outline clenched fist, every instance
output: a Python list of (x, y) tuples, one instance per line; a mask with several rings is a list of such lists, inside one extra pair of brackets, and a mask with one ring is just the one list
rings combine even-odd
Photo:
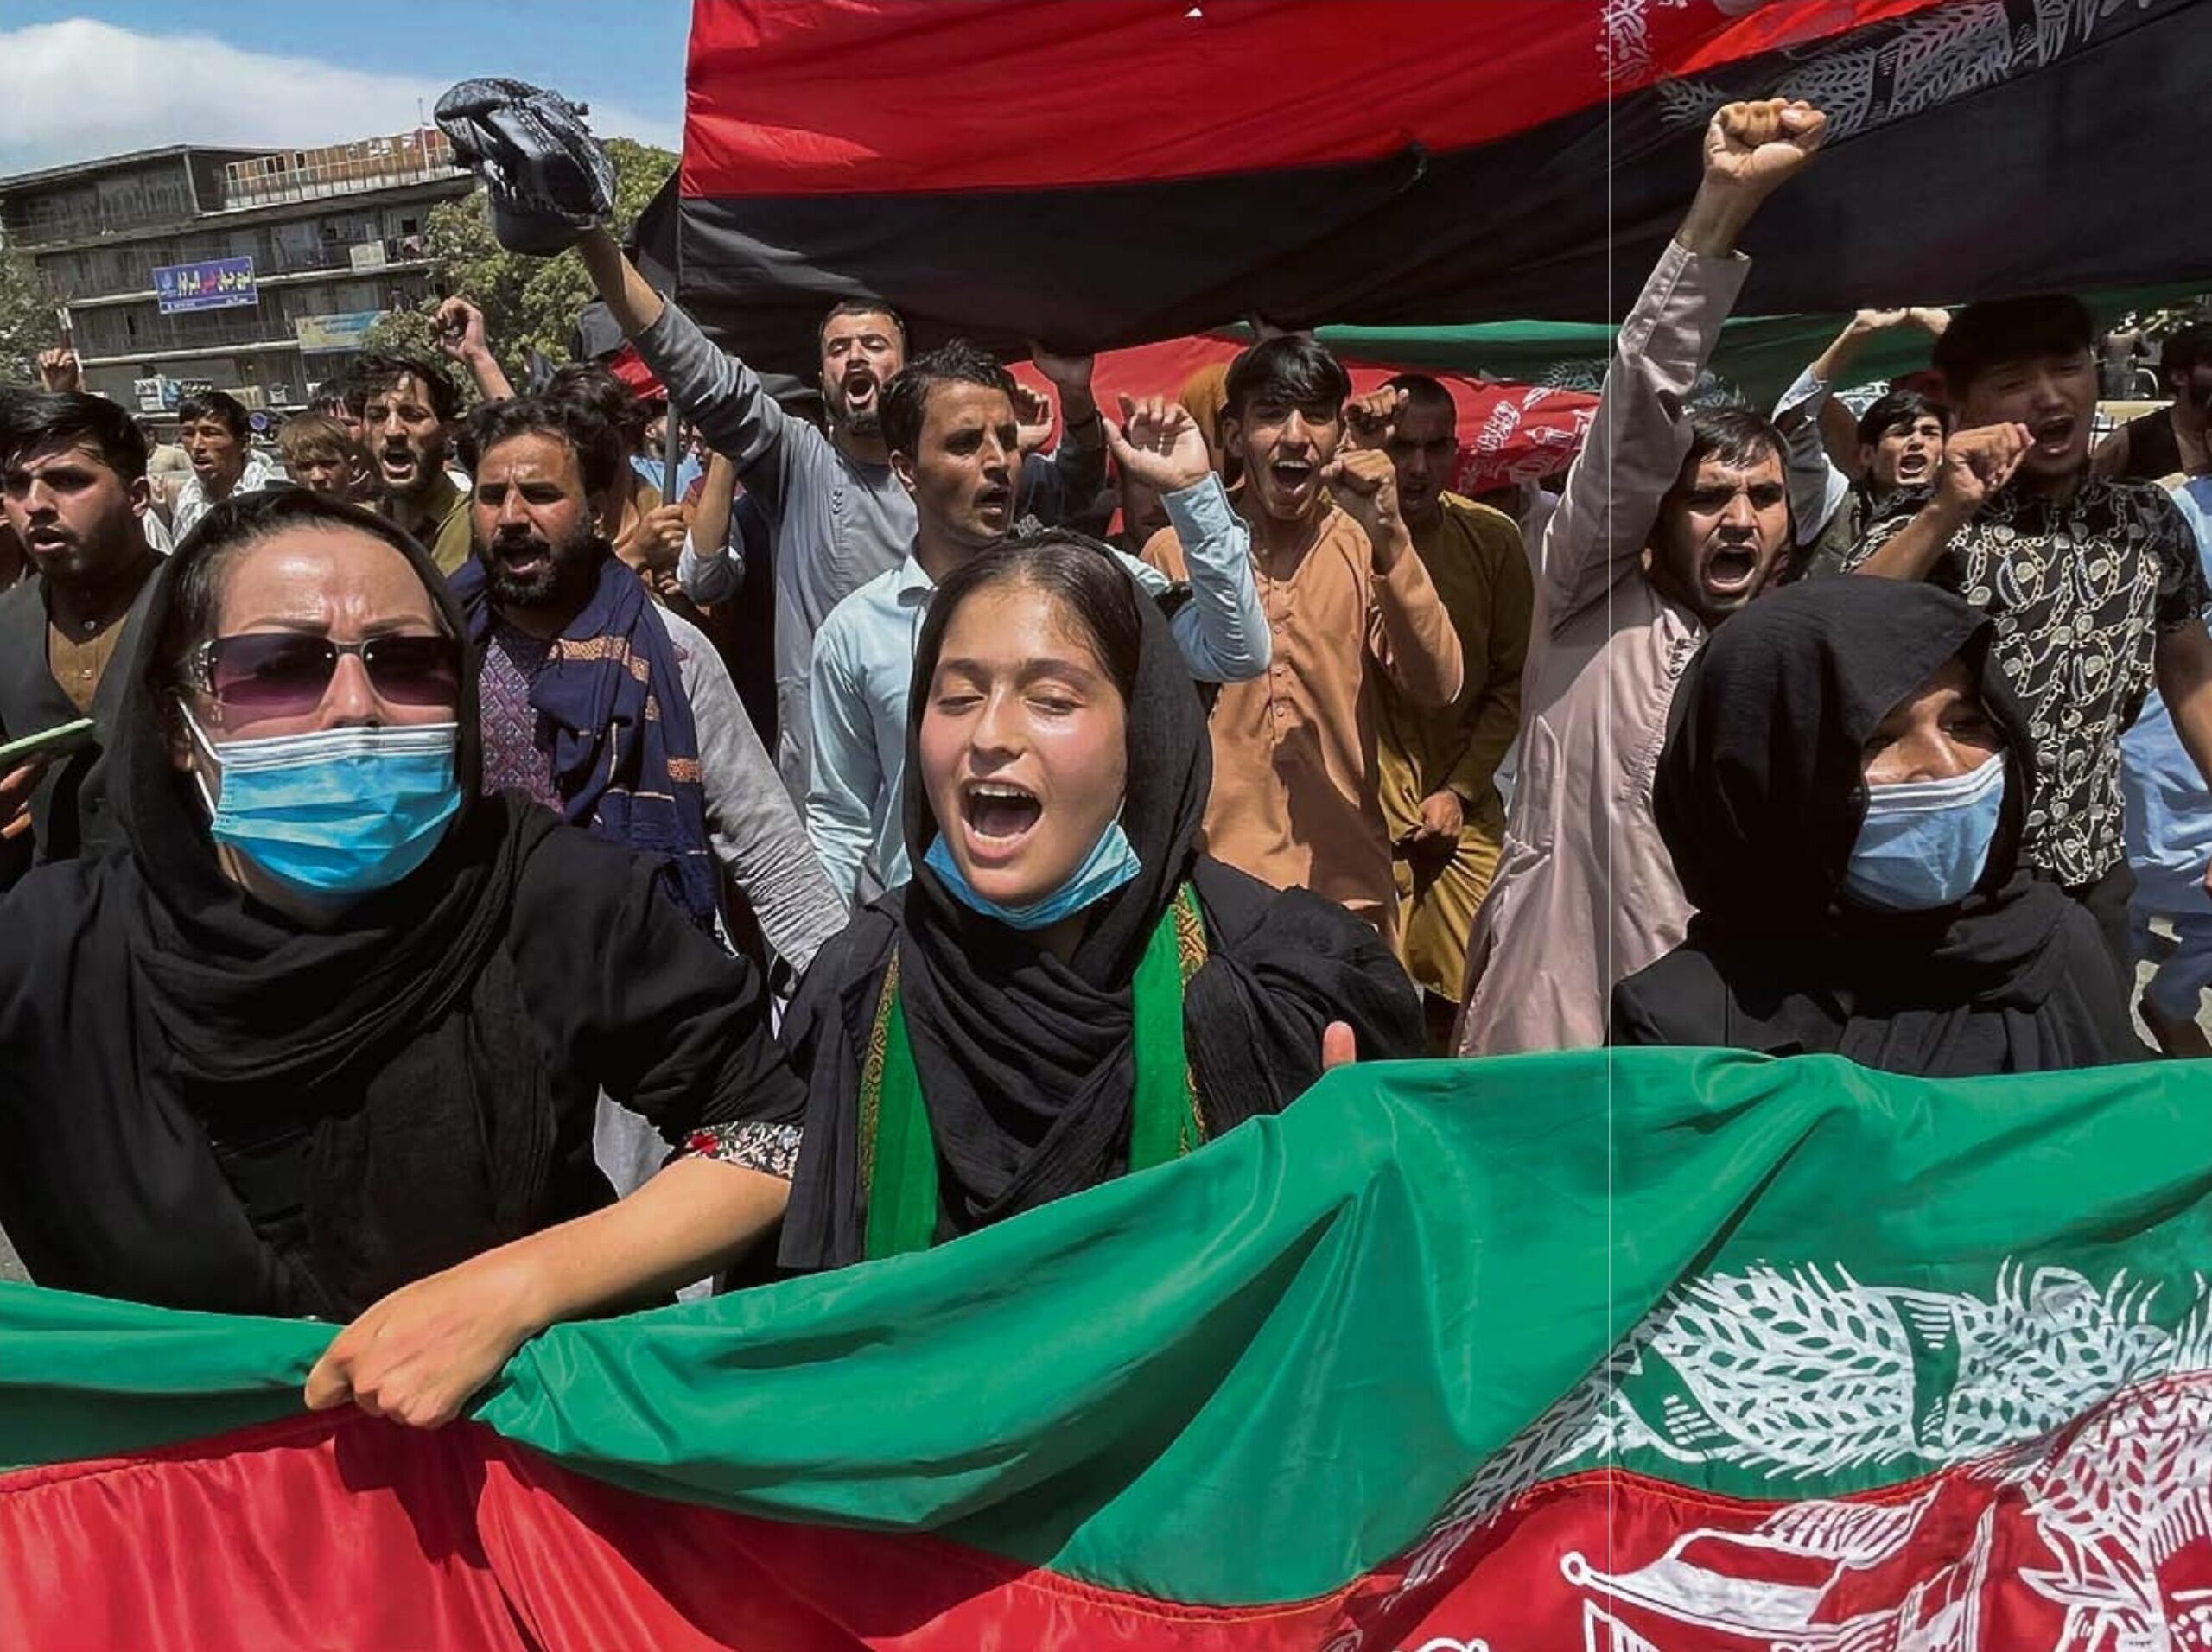
[(2016, 423), (1980, 428), (1954, 434), (1946, 446), (1937, 482), (1937, 501), (1959, 516), (1970, 516), (2012, 478), (2033, 442), (2026, 425)]
[(1411, 541), (1399, 512), (1395, 469), (1388, 456), (1377, 448), (1343, 449), (1323, 470), (1320, 476), (1338, 504), (1365, 530), (1375, 551), (1377, 571), (1387, 575)]
[(1765, 100), (1727, 105), (1716, 112), (1709, 124), (1704, 148), (1704, 170), (1707, 181), (1764, 196), (1800, 169), (1821, 144), (1827, 128), (1827, 116), (1805, 101)]

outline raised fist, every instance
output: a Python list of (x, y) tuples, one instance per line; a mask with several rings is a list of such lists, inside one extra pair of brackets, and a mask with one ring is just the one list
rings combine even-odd
[(1408, 539), (1398, 507), (1395, 468), (1386, 454), (1375, 448), (1342, 449), (1320, 473), (1337, 503), (1365, 530), (1376, 552), (1378, 571), (1387, 574)]
[(441, 346), (448, 356), (463, 362), (487, 350), (483, 313), (466, 298), (454, 295), (445, 300), (435, 312), (434, 321)]
[(1389, 440), (1408, 394), (1403, 390), (1385, 387), (1348, 400), (1344, 407), (1347, 446), (1353, 449), (1382, 448)]
[(2033, 442), (2027, 426), (2016, 423), (1984, 427), (1955, 433), (1946, 444), (1937, 483), (1937, 498), (1962, 512), (1971, 514), (2010, 480)]
[(1826, 115), (1803, 101), (1768, 100), (1729, 104), (1716, 112), (1708, 127), (1704, 147), (1704, 169), (1707, 181), (1764, 196), (1800, 169), (1821, 144), (1827, 124)]

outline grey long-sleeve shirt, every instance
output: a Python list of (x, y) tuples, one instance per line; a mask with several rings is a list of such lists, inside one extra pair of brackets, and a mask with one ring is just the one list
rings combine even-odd
[[(785, 411), (747, 365), (717, 347), (672, 303), (635, 341), (641, 356), (667, 387), (672, 403), (700, 427), (712, 448), (734, 461), (746, 490), (760, 505), (771, 524), (776, 574), (776, 674), (779, 714), (777, 766), (795, 804), (807, 796), (810, 749), (809, 677), (814, 635), (833, 607), (858, 587), (901, 564), (917, 532), (914, 506), (889, 467), (854, 461), (816, 427)], [(1052, 460), (1033, 454), (1024, 466), (1018, 511), (1050, 524), (1091, 501), (1103, 481), (1103, 446), (1084, 448), (1064, 441)], [(680, 583), (695, 601), (714, 601), (731, 576), (688, 550), (678, 569)]]
[(849, 916), (805, 834), (796, 809), (782, 787), (721, 660), (705, 634), (665, 608), (658, 611), (676, 651), (682, 685), (693, 713), (711, 845), (753, 909), (767, 944), (797, 972), (802, 974), (822, 944), (845, 926)]

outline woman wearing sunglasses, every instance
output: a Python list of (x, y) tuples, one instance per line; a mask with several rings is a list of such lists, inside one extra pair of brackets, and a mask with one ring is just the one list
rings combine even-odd
[[(655, 885), (663, 872), (511, 795), (479, 796), (478, 715), (457, 613), (426, 553), (392, 525), (353, 506), (293, 490), (217, 506), (158, 576), (116, 735), (113, 799), (129, 853), (40, 869), (0, 907), (0, 1221), (40, 1283), (182, 1307), (351, 1320), (309, 1378), (307, 1398), (428, 1424), (450, 1418), (524, 1339), (552, 1320), (649, 1300), (723, 1265), (779, 1217), (804, 1098), (767, 1035), (762, 985), (748, 964), (721, 953)], [(591, 1161), (591, 1120), (601, 1089), (652, 1120), (680, 1153), (647, 1186), (618, 1205)]]

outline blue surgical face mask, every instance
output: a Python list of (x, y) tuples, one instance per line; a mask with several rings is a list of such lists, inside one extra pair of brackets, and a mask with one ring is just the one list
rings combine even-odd
[(962, 905), (1020, 931), (1041, 930), (1085, 909), (1135, 879), (1142, 866), (1118, 820), (1110, 823), (1081, 866), (1057, 890), (1036, 901), (1017, 907), (1004, 906), (979, 894), (959, 869), (942, 834), (934, 839), (924, 859), (948, 891)]
[(1844, 887), (1864, 905), (1892, 911), (1923, 911), (1955, 905), (1970, 894), (1981, 879), (2000, 816), (2005, 785), (2005, 760), (2000, 753), (1964, 775), (1952, 778), (1869, 787), (1867, 811), (1848, 866)]
[(213, 745), (187, 709), (184, 717), (192, 736), (219, 776), (219, 791), (212, 795), (205, 780), (194, 774), (211, 813), (211, 833), (278, 882), (312, 897), (358, 897), (395, 885), (424, 863), (441, 842), (461, 801), (454, 771), (458, 730), (455, 723), (345, 728)]

